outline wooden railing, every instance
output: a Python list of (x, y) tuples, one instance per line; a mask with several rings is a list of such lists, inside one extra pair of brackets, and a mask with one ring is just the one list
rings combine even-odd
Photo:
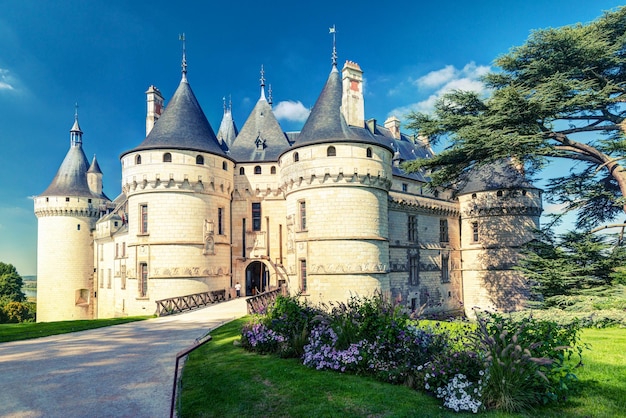
[(267, 307), (273, 304), (279, 294), (283, 292), (282, 288), (275, 288), (275, 289), (258, 294), (247, 299), (247, 310), (248, 314), (259, 314), (267, 312)]
[(164, 316), (177, 313), (195, 309), (226, 300), (226, 289), (206, 292), (182, 296), (165, 299), (156, 301), (157, 306), (156, 313), (157, 316)]

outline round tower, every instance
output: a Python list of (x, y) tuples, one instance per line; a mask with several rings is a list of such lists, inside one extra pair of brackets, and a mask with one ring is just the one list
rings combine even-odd
[(521, 273), (513, 269), (519, 258), (519, 251), (523, 245), (534, 238), (534, 233), (539, 226), (539, 221), (542, 210), (541, 190), (535, 187), (525, 179), (524, 175), (507, 160), (478, 168), (470, 173), (469, 180), (458, 197), (461, 215), (461, 233), (463, 288), (463, 297), (466, 315), (473, 316), (473, 309), (507, 312), (521, 309), (528, 297), (528, 286)]
[(163, 113), (142, 143), (121, 155), (122, 171), (122, 190), (127, 199), (128, 220), (126, 309), (129, 313), (153, 311), (155, 300), (230, 288), (230, 198), (232, 190), (234, 163), (223, 151), (187, 80), (186, 65), (183, 65), (183, 78)]
[(346, 300), (352, 295), (370, 295), (377, 291), (387, 294), (390, 288), (388, 274), (389, 260), (388, 193), (391, 183), (391, 149), (363, 126), (349, 127), (342, 111), (342, 80), (334, 61), (333, 67), (325, 86), (293, 147), (281, 155), (279, 161), (282, 188), (285, 193), (287, 213), (287, 258), (291, 292), (300, 291), (314, 301)]
[(74, 124), (70, 131), (70, 148), (55, 177), (47, 189), (34, 199), (34, 210), (38, 220), (38, 248), (37, 271), (38, 278), (37, 311), (37, 322), (44, 322), (93, 318), (93, 299), (94, 295), (93, 276), (94, 263), (92, 233), (102, 208), (108, 202), (108, 198), (102, 193), (102, 174), (94, 157), (94, 163), (90, 166), (82, 148), (82, 133), (76, 114)]

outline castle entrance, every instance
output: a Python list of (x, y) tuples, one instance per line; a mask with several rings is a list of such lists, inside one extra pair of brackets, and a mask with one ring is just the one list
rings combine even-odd
[(265, 264), (259, 261), (256, 261), (249, 264), (246, 269), (246, 285), (245, 283), (246, 296), (255, 295), (264, 292), (269, 286), (269, 272)]

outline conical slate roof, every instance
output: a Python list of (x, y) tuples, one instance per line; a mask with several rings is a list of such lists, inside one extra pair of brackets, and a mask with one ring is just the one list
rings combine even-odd
[(230, 149), (235, 139), (238, 134), (238, 130), (232, 117), (232, 113), (231, 109), (226, 109), (225, 107), (223, 117), (217, 134), (217, 138), (219, 142), (223, 149)]
[(122, 156), (132, 152), (154, 149), (172, 149), (202, 151), (220, 155), (225, 155), (214, 132), (202, 110), (187, 80), (183, 78), (160, 118), (143, 142), (137, 147), (122, 154)]
[(511, 161), (505, 160), (495, 162), (478, 167), (470, 171), (467, 180), (458, 195), (502, 189), (537, 188), (530, 182), (526, 178), (521, 172), (514, 167)]
[(71, 146), (54, 178), (49, 186), (40, 196), (94, 196), (88, 185), (86, 174), (89, 168), (89, 163), (84, 153), (81, 144)]
[(235, 140), (230, 149), (230, 155), (239, 162), (258, 161), (277, 161), (280, 154), (286, 150), (290, 146), (286, 136), (273, 113), (270, 105), (262, 94), (250, 115)]
[(376, 136), (363, 127), (356, 127), (348, 126), (341, 110), (342, 102), (342, 83), (340, 73), (334, 63), (333, 67), (325, 85), (301, 131), (293, 147), (298, 147), (311, 144), (330, 142), (354, 142), (374, 144), (391, 149), (390, 145), (376, 134)]
[(102, 174), (102, 172), (100, 168), (95, 155), (94, 156), (88, 170), (88, 173), (91, 173)]

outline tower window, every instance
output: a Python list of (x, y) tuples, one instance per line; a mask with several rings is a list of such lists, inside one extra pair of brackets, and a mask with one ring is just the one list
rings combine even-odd
[(253, 231), (260, 231), (261, 229), (261, 203), (259, 202), (254, 202), (256, 203), (252, 203), (252, 227)]
[(140, 263), (140, 272), (139, 289), (138, 289), (140, 298), (141, 297), (145, 297), (147, 295), (148, 279), (148, 268), (146, 263)]
[(419, 283), (419, 269), (418, 256), (419, 255), (415, 254), (409, 256), (409, 284), (412, 285), (418, 285)]
[(476, 199), (477, 198), (477, 194), (475, 193), (474, 192), (471, 196), (472, 199)]
[(300, 287), (302, 292), (306, 294), (307, 288), (307, 271), (306, 260), (301, 258), (300, 263)]
[(273, 166), (271, 168), (271, 174), (276, 174), (276, 168), (277, 167)]
[(501, 197), (503, 196), (503, 192), (502, 190), (498, 190), (496, 194), (497, 194), (497, 197)]
[(140, 234), (147, 234), (148, 232), (148, 206), (147, 204), (143, 204), (141, 205), (140, 206)]
[(417, 219), (416, 215), (408, 215), (408, 222), (407, 226), (408, 230), (408, 241), (411, 242), (417, 242), (418, 237), (417, 224)]
[(408, 184), (406, 183), (402, 183), (402, 190), (403, 192), (407, 192), (408, 190)]
[(449, 241), (448, 220), (446, 219), (440, 219), (440, 242), (443, 243), (448, 243)]
[(224, 235), (224, 224), (223, 226), (224, 218), (224, 208), (220, 208), (222, 207), (218, 208), (218, 235)]
[(261, 166), (258, 165), (254, 167), (254, 174), (257, 175), (262, 174), (262, 170)]
[(244, 167), (240, 167), (239, 171), (239, 175), (245, 175), (245, 171)]
[(226, 161), (223, 161), (222, 163), (222, 167), (224, 171), (228, 171), (228, 165)]
[(294, 158), (294, 162), (298, 162), (299, 160), (299, 153), (297, 152), (295, 152), (293, 158)]
[(446, 283), (450, 282), (449, 265), (449, 257), (450, 259), (449, 253), (446, 252), (441, 254), (441, 279), (442, 283)]
[(69, 196), (68, 198), (67, 196), (65, 199), (66, 202), (69, 202), (70, 200)]
[(366, 154), (367, 158), (372, 158), (372, 148), (367, 147)]
[(478, 222), (472, 222), (472, 242), (478, 242), (479, 240), (479, 227)]
[(300, 201), (299, 204), (299, 214), (300, 226), (300, 230), (306, 230), (306, 202), (304, 201)]
[(77, 230), (80, 230), (80, 224), (77, 224)]
[(172, 157), (171, 153), (164, 153), (163, 156), (163, 162), (172, 162)]
[(196, 164), (199, 165), (203, 165), (204, 163), (204, 157), (202, 155), (198, 155), (197, 157), (196, 155)]
[(329, 146), (327, 149), (327, 156), (336, 156), (336, 148), (333, 146)]
[(141, 155), (136, 155), (135, 159), (135, 163), (136, 165), (140, 165), (142, 162)]

